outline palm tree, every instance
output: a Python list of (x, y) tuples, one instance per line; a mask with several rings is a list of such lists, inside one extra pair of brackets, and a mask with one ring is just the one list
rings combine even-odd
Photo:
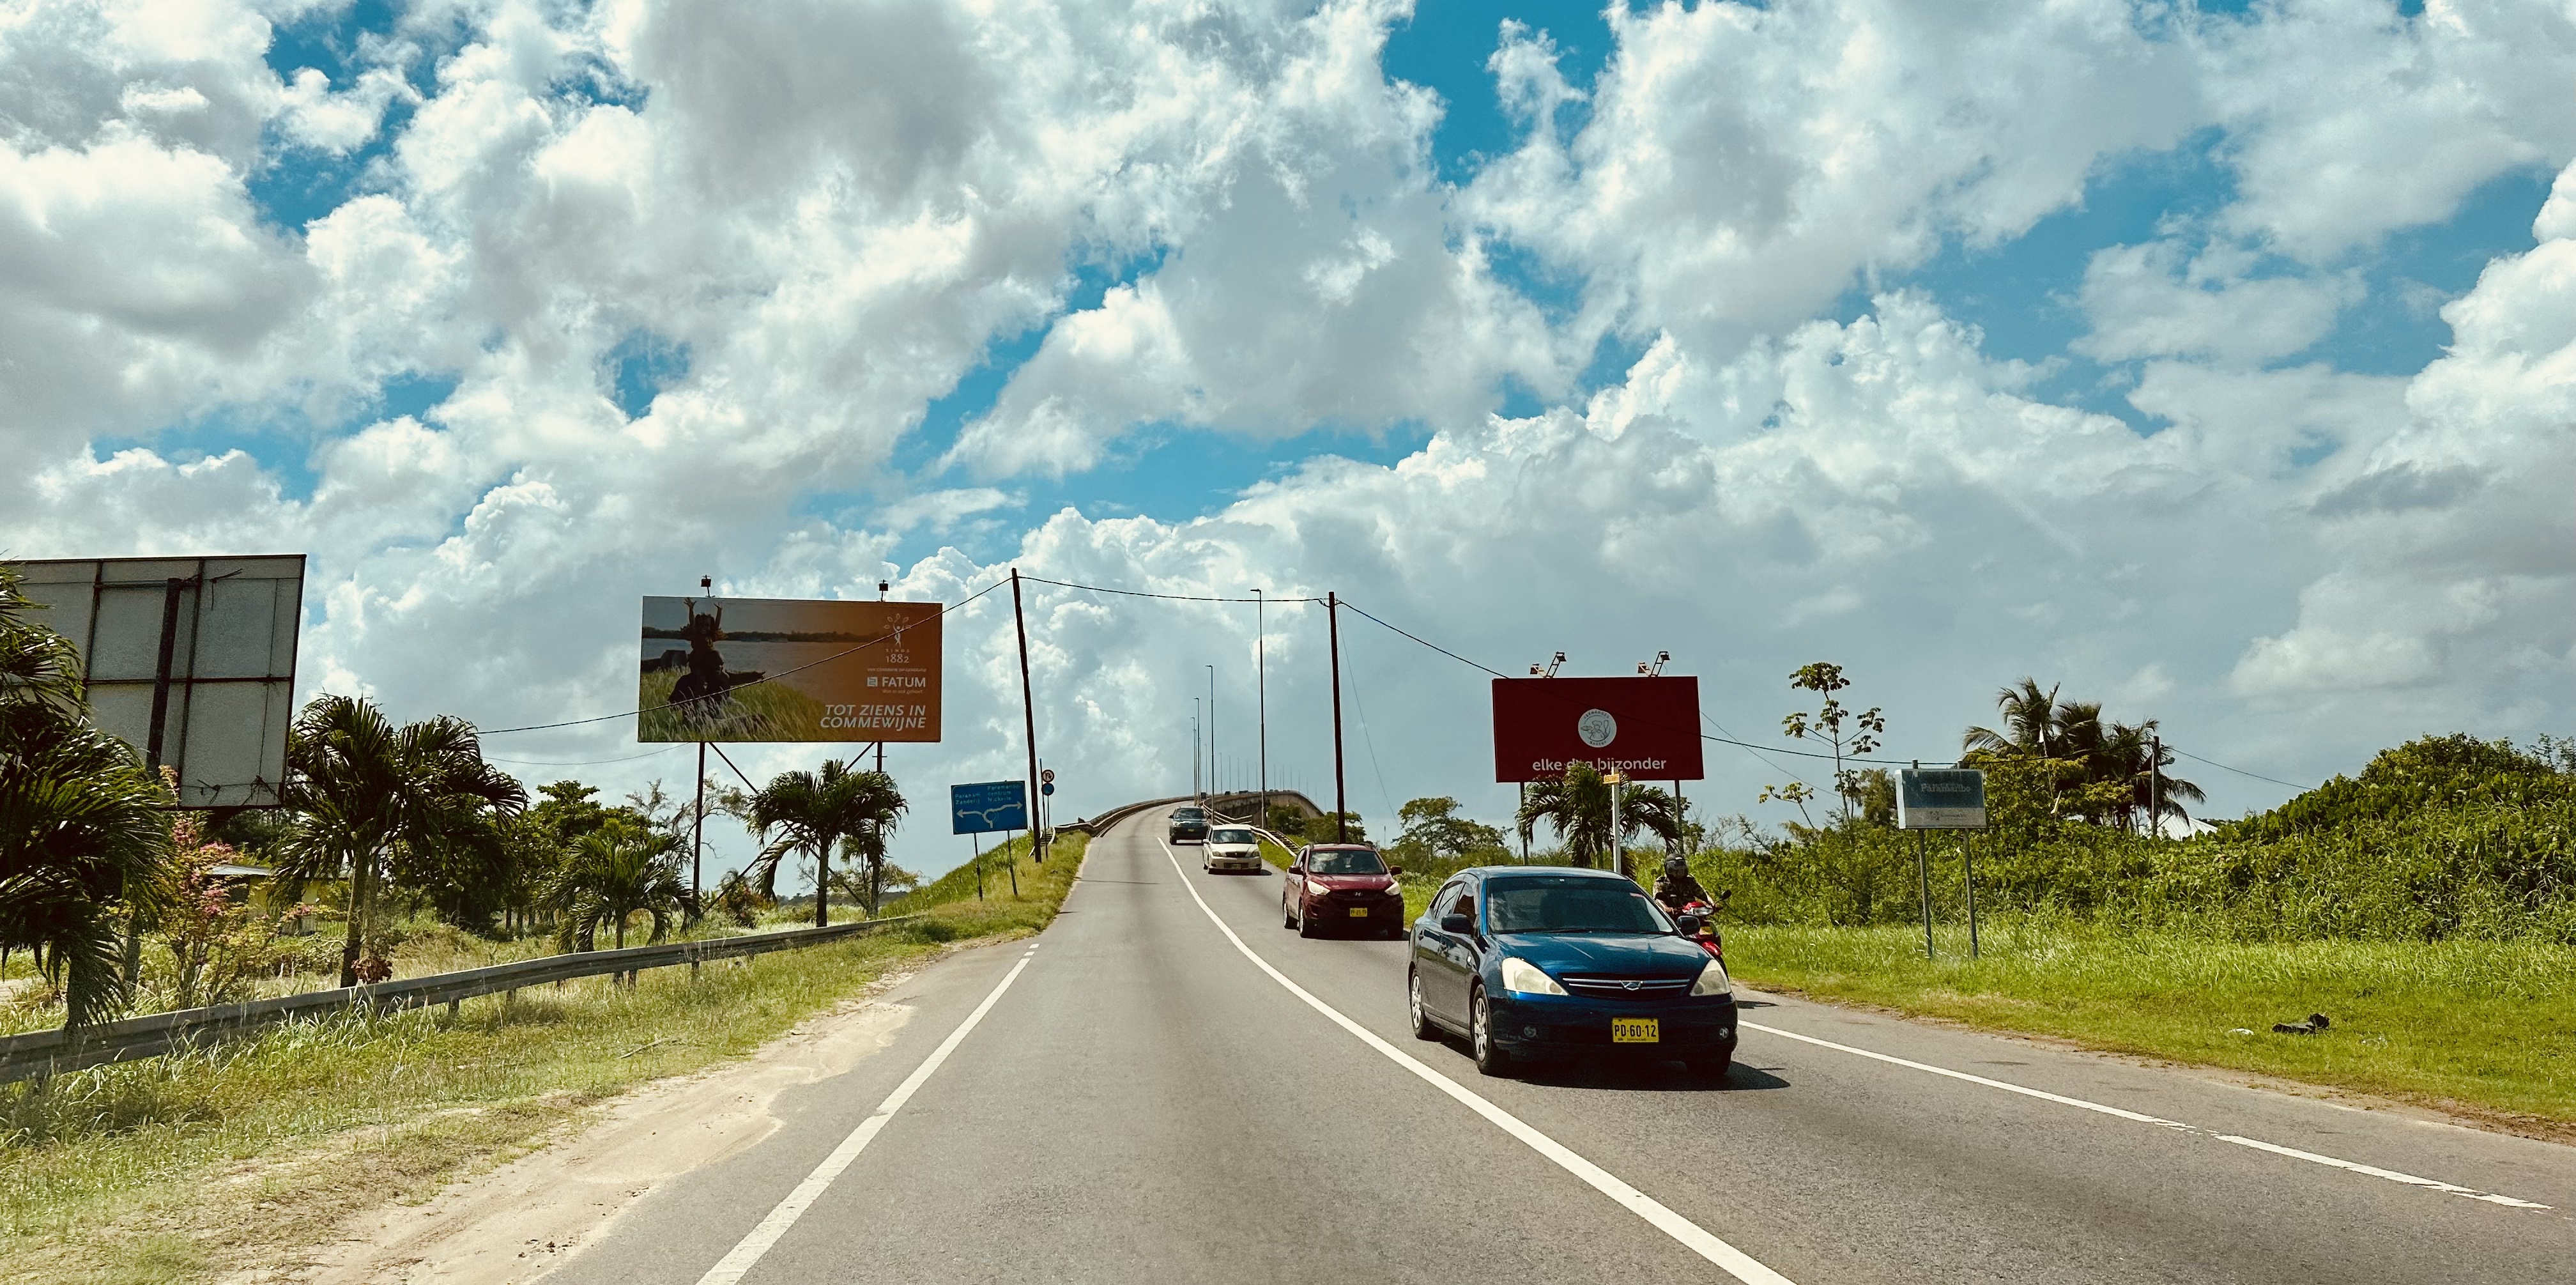
[(628, 919), (640, 913), (652, 916), (651, 942), (658, 942), (667, 935), (674, 917), (686, 915), (691, 901), (680, 867), (681, 840), (665, 831), (637, 825), (621, 816), (578, 839), (560, 868), (551, 876), (541, 896), (557, 917), (559, 940), (568, 947), (591, 948), (600, 925), (612, 928), (616, 948), (624, 948)]
[[(1613, 848), (1611, 786), (1589, 763), (1570, 762), (1562, 778), (1533, 781), (1517, 817), (1518, 833), (1525, 844), (1532, 838), (1537, 821), (1548, 820), (1574, 864), (1590, 868)], [(1653, 832), (1670, 844), (1678, 842), (1682, 827), (1681, 808), (1668, 791), (1630, 783), (1620, 787), (1618, 836), (1622, 841), (1642, 829)]]
[(777, 870), (782, 859), (793, 851), (816, 861), (816, 925), (828, 924), (829, 859), (833, 848), (845, 839), (860, 839), (863, 853), (873, 851), (873, 862), (881, 868), (885, 840), (908, 807), (888, 774), (859, 770), (849, 761), (829, 760), (816, 772), (795, 771), (782, 773), (739, 804), (739, 815), (765, 846), (745, 872), (764, 896), (774, 898)]
[(447, 715), (397, 727), (366, 698), (323, 694), (307, 705), (290, 730), (288, 806), (295, 816), (279, 846), (281, 872), (291, 884), (347, 873), (350, 883), (348, 926), (339, 984), (356, 986), (367, 931), (387, 864), (398, 845), (431, 849), (490, 843), (494, 816), (515, 816), (526, 804), (525, 792), (514, 779), (483, 762), (474, 727)]
[(64, 992), (67, 1025), (76, 1026), (108, 1017), (129, 997), (132, 981), (122, 940), (137, 919), (157, 910), (171, 889), (169, 794), (127, 744), (88, 723), (76, 651), (69, 641), (27, 617), (42, 606), (23, 597), (17, 572), (0, 566), (0, 949), (30, 948)]
[(2042, 693), (2034, 678), (2026, 676), (2014, 685), (1999, 690), (1997, 700), (2004, 727), (1999, 731), (1979, 726), (1969, 727), (1963, 737), (1963, 750), (1971, 755), (1980, 753), (2000, 757), (2058, 758), (2055, 742), (2060, 726), (2056, 684)]

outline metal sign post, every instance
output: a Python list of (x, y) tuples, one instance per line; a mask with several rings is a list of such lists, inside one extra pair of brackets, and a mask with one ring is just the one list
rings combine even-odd
[[(1933, 956), (1933, 934), (1925, 831), (1936, 829), (1969, 831), (1987, 828), (1984, 772), (1973, 769), (1922, 769), (1917, 760), (1915, 766), (1899, 771), (1898, 829), (1918, 832), (1918, 872), (1921, 884), (1927, 958)], [(1963, 837), (1962, 848), (1972, 959), (1979, 955), (1978, 929), (1974, 896), (1972, 858)]]

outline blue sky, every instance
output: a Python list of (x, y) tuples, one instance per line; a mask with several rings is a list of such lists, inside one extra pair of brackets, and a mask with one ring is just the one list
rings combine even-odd
[[(1778, 675), (1818, 657), (1845, 662), (1929, 754), (2026, 672), (2164, 724), (2180, 745), (2287, 780), (2314, 780), (2427, 729), (2528, 737), (2576, 718), (2576, 536), (2546, 482), (2576, 468), (2554, 341), (2576, 188), (2542, 214), (2576, 149), (2569, 21), (2500, 0), (2465, 0), (2435, 25), (2404, 4), (1962, 6), (1942, 0), (1649, 7), (1431, 2), (1375, 31), (1368, 6), (1033, 7), (1010, 18), (944, 5), (437, 9), (355, 0), (272, 27), (253, 8), (208, 0), (194, 34), (118, 32), (125, 11), (63, 0), (0, 53), (0, 110), (23, 219), (0, 221), (0, 254), (29, 268), (0, 298), (0, 431), (32, 466), (0, 480), (0, 545), (32, 556), (310, 549), (306, 685), (510, 727), (614, 708), (635, 598), (718, 575), (733, 594), (964, 597), (1014, 565), (1068, 579), (1185, 590), (1332, 587), (1475, 658), (1512, 666), (1562, 647), (1591, 673), (1670, 647), (1729, 727), (1763, 741), (1792, 702)], [(1076, 813), (1186, 776), (1189, 675), (1219, 663), (1227, 709), (1249, 707), (1247, 612), (1099, 607), (1046, 591), (1039, 653)], [(1475, 675), (1387, 634), (1352, 643), (1355, 792), (1372, 807), (1445, 792), (1491, 814)], [(903, 754), (940, 780), (1009, 770), (1018, 686), (987, 598), (952, 633), (951, 742)], [(1320, 780), (1315, 618), (1290, 614), (1270, 644), (1281, 770)], [(616, 721), (520, 737), (504, 757), (640, 775), (662, 770)], [(1774, 768), (1728, 750), (1693, 796), (1748, 813)], [(1568, 89), (1536, 147), (1497, 82)], [(2278, 785), (2206, 780), (2221, 815), (2278, 801)], [(809, 750), (745, 746), (748, 770), (811, 764)], [(1397, 81), (1437, 94), (1437, 120), (1412, 116)]]

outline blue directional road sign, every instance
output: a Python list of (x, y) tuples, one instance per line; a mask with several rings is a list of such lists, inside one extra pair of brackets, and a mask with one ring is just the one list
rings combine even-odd
[(1017, 780), (951, 785), (952, 834), (969, 834), (1029, 829), (1026, 782)]

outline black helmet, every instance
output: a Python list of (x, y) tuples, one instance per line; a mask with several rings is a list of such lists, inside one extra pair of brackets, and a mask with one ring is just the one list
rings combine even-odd
[(1666, 877), (1677, 880), (1688, 876), (1688, 867), (1684, 858), (1677, 855), (1667, 857), (1663, 865), (1663, 871)]

